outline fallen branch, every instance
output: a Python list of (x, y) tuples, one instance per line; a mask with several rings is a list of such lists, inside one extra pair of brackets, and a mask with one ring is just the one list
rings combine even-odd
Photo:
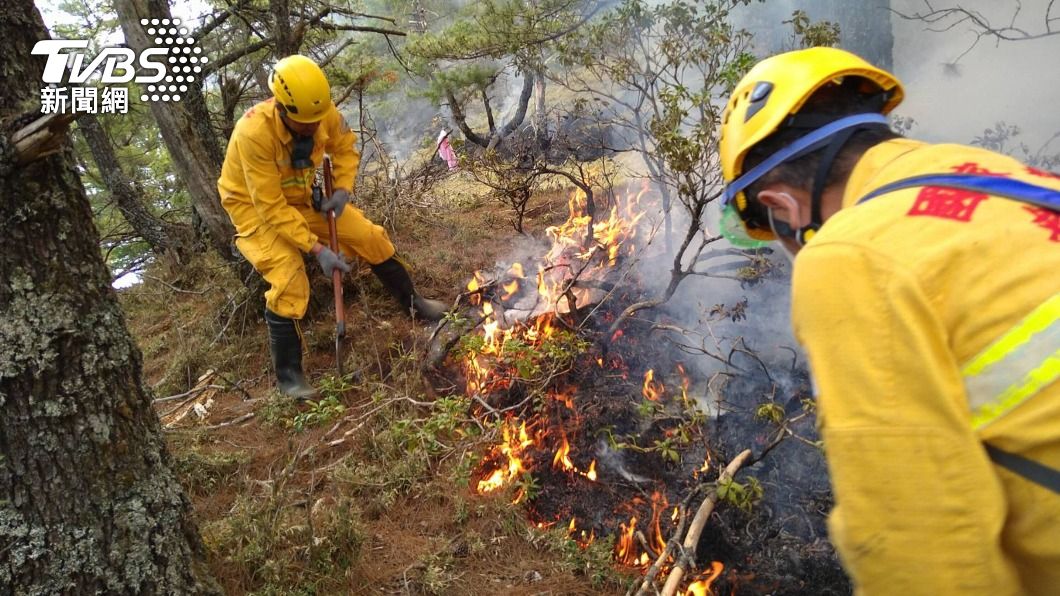
[(153, 276), (144, 274), (143, 277), (157, 282), (176, 292), (180, 293), (196, 295), (202, 295), (214, 288), (212, 287), (208, 287), (202, 290), (188, 290), (177, 287), (167, 282), (160, 278)]
[(208, 389), (228, 390), (228, 388), (221, 385), (210, 384), (198, 386), (186, 392), (152, 400), (152, 404), (162, 403), (179, 399), (186, 397), (197, 395)]
[[(687, 568), (694, 564), (696, 548), (707, 520), (713, 511), (718, 499), (718, 492), (716, 486), (699, 507), (691, 523), (683, 544), (683, 556), (678, 559), (671, 572), (661, 592), (661, 596), (672, 596), (676, 593)], [(731, 461), (719, 475), (716, 485), (721, 485), (731, 481), (733, 477), (751, 457), (752, 453), (750, 449), (745, 449)]]
[[(678, 506), (680, 516), (676, 527), (671, 538), (667, 542), (663, 549), (647, 572), (635, 595), (636, 596), (648, 596), (649, 590), (657, 592), (654, 583), (655, 578), (659, 573), (663, 565), (668, 561), (673, 550), (679, 547), (680, 538), (684, 532), (685, 526), (688, 521), (688, 505), (697, 493), (701, 490), (701, 486), (696, 486), (684, 499)], [(632, 586), (625, 596), (630, 596), (633, 592)]]
[(250, 420), (255, 417), (255, 412), (249, 412), (232, 420), (214, 425), (202, 427), (200, 428), (204, 430), (212, 430), (230, 426), (237, 425)]

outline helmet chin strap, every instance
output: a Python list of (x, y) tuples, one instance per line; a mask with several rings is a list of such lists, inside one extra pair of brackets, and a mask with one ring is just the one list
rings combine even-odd
[(810, 223), (797, 229), (782, 221), (777, 220), (773, 217), (772, 208), (768, 210), (770, 224), (775, 234), (780, 238), (788, 238), (793, 240), (800, 246), (804, 246), (817, 232), (824, 225), (822, 212), (823, 196), (829, 174), (839, 153), (855, 132), (869, 126), (861, 125), (842, 130), (834, 134), (823, 149), (814, 179), (811, 192), (810, 209)]
[(812, 222), (805, 226), (795, 229), (786, 222), (776, 219), (773, 214), (773, 209), (768, 209), (767, 213), (770, 226), (774, 234), (779, 238), (786, 238), (795, 241), (800, 247), (805, 245), (819, 229), (821, 225)]

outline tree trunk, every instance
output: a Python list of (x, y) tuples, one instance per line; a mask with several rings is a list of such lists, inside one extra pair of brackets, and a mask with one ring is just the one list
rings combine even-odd
[[(487, 136), (477, 134), (468, 124), (461, 104), (450, 89), (446, 88), (446, 96), (453, 119), (467, 140), (488, 149), (493, 149), (523, 123), (534, 87), (535, 76), (528, 71), (524, 76), (523, 85), (516, 108), (516, 112), (508, 122), (498, 130), (491, 130)], [(488, 101), (484, 89), (482, 96), (484, 103)], [(488, 102), (486, 108), (489, 109)]]
[(90, 207), (79, 180), (68, 138), (60, 152), (17, 167), (7, 138), (22, 112), (36, 107), (44, 61), (29, 52), (36, 41), (47, 36), (42, 20), (30, 0), (14, 0), (0, 12), (0, 31), (7, 51), (0, 53), (0, 70), (9, 82), (0, 91), (0, 218), (5, 228), (0, 237), (0, 566), (0, 585), (7, 594), (189, 594), (218, 593), (205, 571), (201, 544), (188, 502), (171, 469), (157, 419), (141, 381), (141, 356), (130, 337), (99, 252)]
[(189, 226), (168, 222), (157, 217), (148, 210), (141, 197), (145, 194), (139, 184), (128, 178), (122, 168), (115, 153), (109, 136), (94, 114), (86, 114), (79, 119), (78, 125), (98, 167), (103, 182), (114, 198), (119, 210), (138, 236), (144, 239), (156, 254), (171, 252), (181, 261), (192, 252), (193, 232)]
[(272, 34), (274, 46), (274, 55), (278, 60), (297, 52), (299, 48), (292, 35), (292, 30), (290, 20), (290, 8), (288, 0), (269, 0), (269, 7), (273, 17), (273, 30)]
[[(212, 128), (201, 88), (201, 80), (197, 77), (179, 102), (149, 102), (150, 106), (178, 174), (187, 186), (194, 211), (201, 223), (208, 244), (213, 247), (228, 261), (238, 260), (232, 247), (234, 229), (220, 202), (216, 186), (223, 156)], [(168, 4), (163, 0), (151, 0), (149, 7), (143, 0), (117, 0), (115, 6), (127, 44), (137, 52), (153, 45), (139, 21), (143, 18), (172, 19)]]
[(514, 132), (524, 121), (534, 86), (535, 75), (528, 70), (524, 75), (523, 86), (519, 98), (516, 112), (508, 122), (494, 135), (494, 139), (490, 144), (494, 146)]
[(532, 122), (535, 133), (535, 141), (539, 149), (543, 151), (548, 149), (550, 140), (547, 123), (546, 82), (545, 74), (543, 69), (535, 71), (534, 86), (534, 114)]

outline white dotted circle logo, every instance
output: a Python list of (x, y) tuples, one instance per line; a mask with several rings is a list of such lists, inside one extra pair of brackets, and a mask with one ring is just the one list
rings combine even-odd
[(190, 36), (189, 28), (181, 26), (181, 19), (152, 19), (140, 19), (140, 24), (145, 27), (144, 33), (154, 42), (154, 49), (166, 49), (165, 67), (163, 79), (156, 84), (145, 85), (145, 92), (140, 95), (140, 101), (179, 101), (184, 93), (188, 92), (188, 83), (195, 83), (195, 77), (191, 73), (202, 73), (202, 68), (197, 64), (205, 64), (208, 58), (201, 56), (202, 50), (195, 45), (196, 40)]

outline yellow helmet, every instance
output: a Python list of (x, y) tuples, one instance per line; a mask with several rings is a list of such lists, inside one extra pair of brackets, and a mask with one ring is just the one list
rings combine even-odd
[(332, 105), (328, 80), (319, 66), (311, 59), (305, 56), (296, 54), (281, 59), (274, 67), (270, 77), (269, 85), (277, 101), (286, 109), (288, 117), (299, 123), (313, 123), (321, 120)]
[[(878, 114), (887, 114), (902, 101), (904, 93), (900, 81), (892, 74), (876, 67), (854, 54), (837, 48), (815, 47), (775, 55), (759, 62), (747, 73), (736, 87), (723, 114), (719, 142), (719, 151), (723, 177), (727, 185), (722, 205), (742, 218), (749, 205), (743, 190), (767, 171), (786, 161), (812, 150), (820, 143), (846, 128), (887, 121)], [(829, 82), (839, 83), (852, 75), (862, 80), (860, 91), (867, 95), (886, 93), (886, 100), (877, 114), (846, 118), (831, 127), (822, 122), (821, 126), (792, 145), (805, 142), (782, 155), (777, 155), (758, 172), (743, 172), (743, 161), (753, 147), (784, 126), (790, 117), (798, 113), (808, 99)], [(753, 239), (763, 241), (776, 239), (772, 231), (756, 228), (748, 228), (741, 222), (740, 227)], [(735, 223), (732, 217), (728, 217), (729, 228)]]

